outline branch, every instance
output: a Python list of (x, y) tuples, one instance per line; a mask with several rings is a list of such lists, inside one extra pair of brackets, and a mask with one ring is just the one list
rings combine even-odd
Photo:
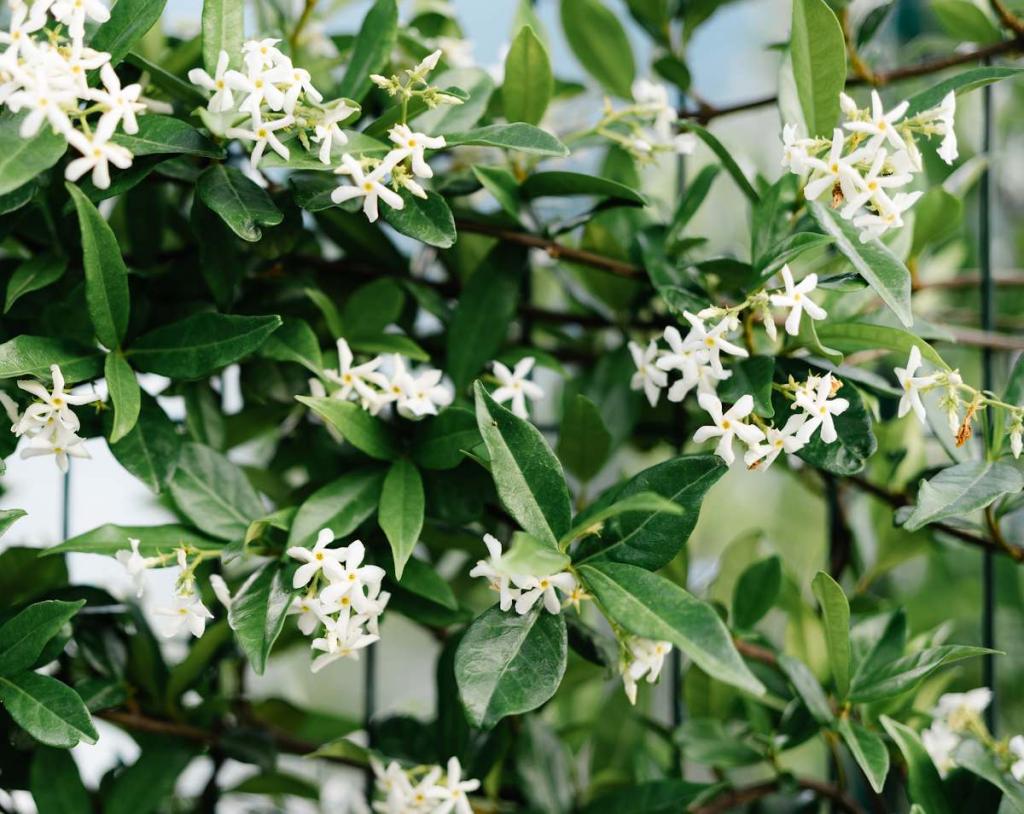
[(993, 9), (1003, 25), (1006, 28), (1018, 35), (1018, 37), (1024, 36), (1024, 21), (1019, 18), (1002, 3), (1001, 0), (990, 0)]
[[(730, 789), (708, 803), (689, 810), (690, 814), (723, 814), (734, 810), (740, 806), (757, 801), (773, 794), (787, 791), (785, 785), (779, 778), (741, 788)], [(816, 795), (833, 803), (837, 810), (852, 814), (864, 814), (864, 810), (853, 800), (847, 796), (837, 787), (825, 782), (809, 778), (796, 778), (792, 781), (801, 789), (812, 791)]]

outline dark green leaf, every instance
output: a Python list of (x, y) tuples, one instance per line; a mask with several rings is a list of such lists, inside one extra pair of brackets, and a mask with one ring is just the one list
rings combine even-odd
[(371, 457), (383, 460), (394, 460), (400, 456), (401, 450), (391, 428), (379, 419), (371, 415), (358, 404), (325, 397), (321, 398), (298, 396), (297, 400), (306, 405), (338, 430), (348, 442)]
[(89, 43), (90, 47), (98, 51), (104, 51), (110, 53), (110, 64), (115, 67), (157, 22), (162, 14), (166, 0), (118, 0), (111, 10), (110, 19), (99, 27)]
[(903, 526), (910, 532), (929, 524), (950, 518), (960, 518), (972, 512), (984, 508), (1003, 495), (1019, 493), (1024, 487), (1024, 477), (1016, 467), (1009, 463), (986, 461), (966, 461), (944, 469), (932, 478), (921, 482), (917, 498), (917, 504)]
[(834, 715), (824, 690), (811, 670), (802, 661), (782, 653), (778, 659), (779, 666), (797, 692), (804, 704), (815, 720), (822, 724), (831, 724), (834, 720)]
[(104, 785), (103, 814), (155, 814), (166, 800), (172, 798), (176, 782), (189, 763), (196, 755), (196, 746), (179, 741), (164, 739), (147, 739), (142, 741), (143, 751), (135, 762), (116, 776), (108, 788)]
[(771, 556), (753, 563), (744, 570), (737, 581), (733, 592), (732, 605), (732, 622), (735, 627), (748, 630), (758, 623), (773, 606), (778, 596), (782, 581), (782, 566), (779, 556)]
[(77, 765), (68, 750), (41, 747), (34, 750), (30, 772), (30, 789), (38, 814), (80, 814), (91, 810), (90, 798), (82, 782)]
[(391, 547), (393, 557), (395, 578), (400, 581), (406, 563), (418, 542), (424, 519), (424, 495), (422, 479), (416, 467), (406, 459), (400, 459), (392, 465), (384, 481), (380, 498), (378, 521)]
[(218, 159), (224, 157), (224, 151), (186, 122), (170, 116), (154, 114), (139, 117), (139, 131), (134, 135), (118, 132), (111, 140), (129, 149), (136, 157), (150, 155), (187, 155)]
[(59, 748), (71, 748), (80, 742), (95, 743), (98, 738), (87, 709), (79, 696), (70, 687), (51, 677), (31, 672), (24, 672), (19, 674), (0, 678), (0, 702), (15, 721), (34, 738), (42, 743)]
[(808, 134), (812, 136), (830, 136), (839, 118), (839, 95), (845, 87), (847, 57), (844, 35), (836, 15), (824, 0), (793, 0), (790, 49), (797, 92)]
[(567, 404), (562, 419), (556, 452), (559, 458), (570, 472), (585, 483), (597, 475), (606, 462), (611, 451), (612, 439), (596, 405), (584, 395), (577, 394)]
[(273, 226), (282, 223), (283, 215), (264, 190), (238, 170), (216, 162), (203, 172), (196, 185), (196, 191), (203, 203), (220, 216), (224, 222), (242, 239), (252, 242), (260, 240), (262, 233), (261, 226)]
[(28, 513), (21, 509), (0, 509), (0, 536), (3, 536), (17, 520), (23, 517)]
[(370, 75), (382, 72), (389, 60), (396, 41), (398, 22), (398, 10), (395, 0), (376, 0), (364, 19), (345, 73), (336, 93), (337, 96), (349, 98), (359, 102), (363, 99), (371, 87)]
[(734, 402), (746, 394), (752, 395), (755, 405), (755, 414), (767, 418), (773, 417), (775, 412), (772, 402), (773, 391), (772, 387), (775, 368), (775, 359), (770, 356), (755, 355), (739, 361), (731, 367), (732, 376), (721, 383), (718, 392), (719, 398), (726, 402)]
[(429, 417), (417, 424), (412, 452), (413, 460), (420, 466), (426, 469), (442, 470), (453, 469), (464, 460), (463, 450), (469, 450), (482, 442), (474, 413), (462, 407), (450, 407), (435, 417)]
[(850, 700), (857, 702), (875, 701), (894, 696), (914, 688), (943, 665), (996, 652), (985, 648), (962, 645), (943, 645), (924, 649), (883, 665), (876, 670), (866, 673), (858, 672), (850, 689)]
[(144, 556), (171, 556), (176, 548), (187, 547), (202, 551), (217, 551), (223, 547), (223, 543), (212, 539), (184, 526), (179, 525), (143, 526), (124, 526), (112, 524), (106, 524), (69, 539), (61, 544), (43, 550), (42, 556), (74, 552), (113, 556), (119, 551), (130, 551), (129, 538), (140, 539), (139, 551)]
[(14, 114), (5, 106), (0, 115), (0, 195), (6, 194), (23, 186), (57, 163), (67, 150), (67, 142), (63, 136), (44, 123), (36, 135), (30, 138), (22, 138), (19, 131), (28, 112)]
[(152, 396), (143, 395), (137, 421), (131, 431), (117, 442), (110, 445), (111, 451), (120, 464), (153, 492), (159, 494), (170, 479), (176, 466), (182, 440), (175, 425)]
[(541, 120), (553, 93), (554, 83), (547, 48), (529, 25), (520, 28), (510, 47), (505, 59), (504, 81), (502, 87), (502, 100), (505, 117), (511, 122), (520, 121), (535, 125)]
[(66, 381), (72, 383), (93, 378), (102, 370), (102, 356), (98, 349), (55, 338), (20, 335), (0, 345), (0, 379), (30, 377), (49, 379), (51, 364), (59, 365)]
[(838, 730), (858, 764), (864, 772), (872, 788), (877, 794), (881, 794), (890, 764), (889, 751), (881, 737), (846, 717), (842, 717), (838, 724)]
[(11, 276), (7, 285), (4, 313), (8, 312), (18, 299), (24, 295), (43, 288), (55, 282), (62, 277), (67, 267), (67, 258), (51, 254), (42, 253), (33, 256), (20, 264)]
[(210, 77), (214, 76), (221, 51), (227, 52), (229, 56), (229, 67), (240, 68), (242, 48), (244, 37), (244, 0), (204, 0), (201, 19), (203, 64)]
[(198, 529), (214, 537), (230, 541), (242, 539), (250, 522), (264, 514), (264, 508), (259, 496), (241, 469), (213, 449), (196, 443), (187, 443), (182, 446), (176, 468), (169, 485), (170, 492), (176, 506)]
[(319, 375), (323, 369), (323, 361), (318, 340), (314, 331), (306, 321), (295, 317), (286, 317), (281, 326), (269, 336), (260, 349), (260, 355), (282, 362), (294, 362), (302, 365), (312, 372)]
[(1024, 72), (1022, 68), (1006, 66), (987, 66), (970, 69), (949, 78), (924, 91), (910, 97), (908, 109), (905, 116), (909, 118), (938, 105), (950, 91), (955, 91), (958, 95), (1004, 79), (1017, 76)]
[(646, 205), (647, 200), (642, 194), (619, 182), (598, 176), (566, 171), (549, 171), (535, 173), (528, 177), (520, 187), (521, 193), (527, 200), (550, 196), (560, 197), (582, 195), (599, 197), (642, 206)]
[[(973, 738), (962, 738), (953, 753), (952, 758), (956, 765), (963, 767), (991, 783), (999, 789), (1018, 811), (1024, 811), (1024, 785), (1018, 781), (998, 763), (997, 753)], [(1002, 805), (999, 810), (1009, 807)]]
[(443, 197), (432, 191), (427, 192), (427, 199), (422, 199), (403, 189), (400, 193), (405, 205), (402, 209), (394, 209), (384, 205), (382, 212), (384, 219), (399, 232), (427, 244), (440, 248), (450, 248), (454, 243), (457, 235), (451, 210)]
[(268, 563), (253, 573), (239, 589), (232, 601), (228, 616), (231, 627), (235, 632), (237, 641), (257, 674), (263, 674), (272, 647), (283, 627), (286, 615), (292, 603), (293, 594), (282, 563), (274, 561)]
[(0, 676), (9, 676), (31, 668), (42, 652), (45, 646), (84, 605), (86, 601), (67, 602), (52, 600), (31, 604), (0, 627)]
[(620, 814), (627, 811), (631, 814), (676, 814), (692, 803), (696, 803), (703, 799), (714, 787), (710, 785), (679, 780), (656, 780), (603, 793), (591, 800), (582, 810), (582, 814)]
[(113, 424), (109, 437), (109, 443), (115, 444), (126, 436), (135, 426), (139, 416), (141, 405), (141, 392), (134, 372), (120, 351), (112, 351), (106, 355), (104, 373), (110, 397), (114, 407), (114, 417)]
[(561, 0), (561, 18), (563, 31), (573, 53), (582, 66), (610, 93), (625, 99), (632, 99), (632, 84), (635, 77), (635, 65), (631, 45), (622, 25), (614, 13), (599, 0)]
[(908, 786), (908, 796), (912, 802), (920, 805), (927, 814), (953, 814), (954, 809), (950, 805), (939, 774), (916, 732), (909, 727), (882, 714), (880, 721), (901, 752), (907, 765)]
[(851, 653), (849, 637), (849, 627), (850, 613), (848, 600), (841, 587), (833, 578), (823, 571), (819, 571), (812, 582), (812, 590), (820, 605), (823, 619), (830, 668), (839, 698), (845, 698), (850, 690), (850, 669)]
[(859, 322), (843, 322), (830, 320), (817, 327), (817, 336), (821, 342), (844, 353), (852, 353), (858, 351), (872, 349), (883, 349), (892, 351), (905, 358), (916, 345), (924, 358), (943, 371), (950, 368), (933, 347), (911, 332), (885, 326)]
[(451, 133), (445, 136), (447, 146), (474, 145), (510, 149), (533, 154), (559, 157), (568, 155), (568, 148), (554, 136), (541, 129), (525, 123), (513, 123), (511, 124), (494, 124), (463, 132)]

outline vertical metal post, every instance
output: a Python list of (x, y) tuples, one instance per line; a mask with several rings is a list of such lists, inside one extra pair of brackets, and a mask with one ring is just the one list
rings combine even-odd
[[(376, 675), (377, 671), (376, 654), (377, 643), (364, 649), (364, 725), (367, 735), (367, 745), (370, 749), (374, 746), (371, 727), (371, 722), (375, 714), (376, 700)], [(368, 798), (372, 797), (374, 785), (374, 775), (372, 769), (367, 768), (365, 776), (365, 793)]]
[(68, 471), (63, 474), (62, 481), (61, 500), (62, 504), (61, 515), (61, 542), (66, 541), (70, 536), (70, 503), (71, 481), (71, 463), (69, 460), (69, 466)]
[[(980, 299), (981, 327), (986, 331), (993, 331), (995, 321), (995, 293), (992, 273), (991, 246), (991, 173), (993, 130), (993, 85), (986, 85), (983, 89), (983, 124), (982, 147), (987, 163), (985, 170), (981, 177), (979, 191), (979, 242), (978, 253), (981, 278)], [(995, 567), (994, 555), (990, 549), (983, 552), (982, 573), (983, 606), (982, 613), (982, 642), (984, 647), (994, 649), (996, 641), (995, 626), (996, 602)], [(997, 716), (996, 679), (994, 656), (990, 654), (983, 657), (983, 683), (993, 692), (993, 699), (986, 712), (986, 723), (994, 733)], [(982, 385), (984, 390), (990, 390), (994, 387), (993, 364), (993, 348), (986, 346), (982, 350)], [(991, 421), (986, 419), (987, 430), (985, 441), (991, 443)]]

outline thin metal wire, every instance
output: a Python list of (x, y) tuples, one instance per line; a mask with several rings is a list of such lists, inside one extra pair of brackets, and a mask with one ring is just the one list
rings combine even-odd
[[(993, 85), (986, 85), (983, 90), (983, 123), (982, 150), (988, 163), (980, 179), (979, 196), (979, 229), (980, 305), (981, 327), (988, 332), (995, 328), (995, 289), (991, 264), (991, 173), (993, 130)], [(982, 574), (983, 606), (982, 611), (982, 642), (984, 647), (994, 649), (996, 642), (995, 624), (996, 604), (995, 563), (994, 555), (989, 549), (983, 553)], [(985, 713), (988, 728), (994, 733), (997, 719), (996, 670), (994, 656), (990, 654), (983, 657), (983, 684), (993, 692), (992, 700)], [(990, 390), (994, 387), (993, 364), (993, 350), (986, 346), (982, 351), (982, 375), (983, 389)], [(989, 65), (992, 60), (986, 59), (984, 64)], [(991, 432), (991, 421), (987, 429)]]

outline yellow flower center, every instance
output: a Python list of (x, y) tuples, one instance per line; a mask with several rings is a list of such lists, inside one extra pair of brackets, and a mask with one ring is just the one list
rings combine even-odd
[(726, 430), (730, 429), (731, 425), (731, 421), (725, 418), (722, 422), (722, 428)]

